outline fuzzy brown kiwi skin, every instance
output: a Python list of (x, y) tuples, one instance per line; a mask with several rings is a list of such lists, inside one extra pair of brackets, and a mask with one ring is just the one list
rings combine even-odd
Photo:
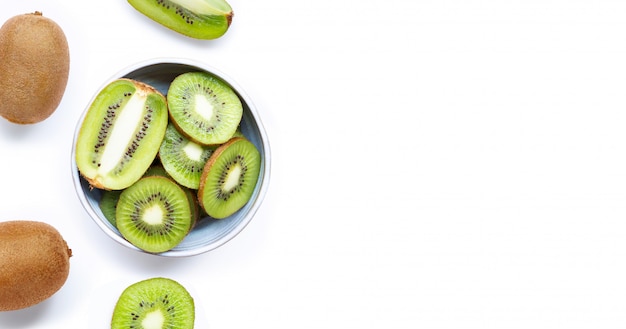
[(41, 11), (29, 14), (17, 15), (7, 20), (0, 29), (0, 115), (12, 123), (21, 124), (34, 124), (45, 120), (55, 112), (61, 102), (69, 78), (70, 58), (68, 42), (62, 29), (56, 22), (49, 18), (43, 16)]
[(23, 220), (0, 222), (0, 311), (11, 311), (26, 308), (39, 303), (55, 294), (65, 283), (69, 275), (70, 265), (69, 260), (72, 255), (71, 250), (59, 232), (51, 225), (43, 222)]

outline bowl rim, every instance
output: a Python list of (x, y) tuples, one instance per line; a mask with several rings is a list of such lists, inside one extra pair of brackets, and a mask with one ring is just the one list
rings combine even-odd
[[(209, 64), (193, 59), (181, 57), (155, 57), (155, 58), (139, 61), (123, 68), (110, 77), (96, 90), (79, 117), (74, 131), (71, 150), (71, 171), (74, 187), (81, 204), (93, 221), (111, 238), (118, 243), (133, 250), (143, 253), (165, 257), (185, 257), (202, 254), (220, 247), (234, 238), (248, 225), (259, 209), (266, 195), (269, 185), (269, 180), (271, 173), (271, 152), (267, 133), (255, 104), (238, 82), (229, 75)], [(80, 174), (76, 165), (76, 143), (79, 132), (89, 107), (99, 92), (107, 85), (117, 79), (122, 78), (145, 67), (165, 64), (189, 66), (215, 75), (230, 85), (246, 105), (256, 124), (260, 135), (262, 160), (258, 183), (260, 186), (255, 199), (251, 199), (252, 204), (239, 223), (226, 233), (211, 243), (192, 249), (178, 250), (174, 249), (160, 253), (151, 253), (143, 250), (133, 245), (112, 229), (98, 213), (94, 210), (83, 191)]]

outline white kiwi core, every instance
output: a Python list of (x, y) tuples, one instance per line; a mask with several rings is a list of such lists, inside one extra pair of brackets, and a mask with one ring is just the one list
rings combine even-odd
[(229, 191), (235, 188), (239, 183), (239, 182), (242, 172), (241, 166), (237, 165), (233, 167), (233, 168), (228, 174), (225, 181), (224, 185), (224, 189), (225, 191)]
[(213, 118), (214, 112), (213, 104), (203, 95), (199, 94), (195, 96), (194, 101), (195, 102), (194, 106), (195, 112), (208, 121), (209, 121)]
[(226, 1), (222, 0), (172, 0), (170, 1), (178, 5), (198, 14), (205, 15), (221, 15), (230, 13), (232, 10), (230, 6)]
[(201, 146), (195, 143), (191, 142), (188, 142), (183, 148), (183, 150), (189, 159), (196, 161), (200, 161), (203, 153), (203, 150)]
[(142, 218), (143, 221), (151, 225), (159, 225), (163, 223), (163, 219), (164, 215), (163, 210), (159, 205), (155, 204), (145, 210), (143, 215)]
[(158, 309), (146, 314), (145, 318), (142, 320), (141, 324), (144, 329), (162, 329), (165, 321), (165, 316)]
[(112, 129), (109, 140), (104, 147), (101, 159), (101, 164), (97, 171), (104, 176), (116, 167), (124, 155), (129, 144), (134, 138), (137, 126), (143, 121), (144, 111), (144, 105), (147, 99), (148, 94), (138, 89), (130, 98), (120, 113), (119, 117)]

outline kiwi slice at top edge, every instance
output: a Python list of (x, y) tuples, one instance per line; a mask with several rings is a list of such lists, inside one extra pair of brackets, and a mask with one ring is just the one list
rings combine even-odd
[(176, 77), (171, 83), (168, 91), (167, 98), (171, 122), (184, 134), (193, 141), (205, 145), (216, 145), (225, 143), (234, 135), (241, 121), (243, 113), (243, 105), (238, 96), (228, 84), (211, 74), (204, 72), (187, 72)]
[(253, 143), (244, 138), (234, 137), (214, 151), (204, 168), (198, 191), (198, 197), (201, 206), (209, 216), (218, 219), (228, 217), (243, 207), (250, 199), (256, 186), (261, 166), (261, 158), (260, 153)]
[(215, 39), (220, 37), (226, 33), (232, 21), (234, 13), (230, 5), (224, 0), (161, 0), (157, 1), (151, 0), (127, 0), (137, 11), (142, 13), (156, 22), (172, 30), (192, 38), (207, 40)]

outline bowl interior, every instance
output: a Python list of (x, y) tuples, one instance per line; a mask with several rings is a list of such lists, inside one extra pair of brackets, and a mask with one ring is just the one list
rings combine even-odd
[[(261, 167), (257, 184), (250, 201), (241, 209), (234, 214), (226, 218), (217, 220), (207, 217), (200, 219), (195, 227), (178, 246), (166, 252), (157, 254), (163, 256), (189, 256), (209, 251), (222, 245), (238, 234), (251, 220), (261, 203), (264, 196), (269, 178), (269, 146), (265, 132), (255, 107), (249, 98), (235, 82), (215, 69), (203, 64), (188, 62), (179, 60), (139, 63), (113, 77), (111, 81), (118, 78), (129, 78), (144, 82), (156, 88), (165, 95), (172, 80), (182, 73), (193, 71), (207, 71), (230, 85), (242, 101), (244, 111), (240, 126), (242, 132), (257, 148), (261, 155)], [(125, 240), (116, 228), (108, 222), (99, 207), (99, 202), (102, 194), (100, 190), (91, 188), (88, 182), (79, 175), (75, 160), (75, 150), (77, 135), (85, 115), (84, 112), (76, 128), (72, 150), (72, 172), (75, 185), (80, 201), (85, 209), (100, 228), (112, 238), (118, 242), (132, 249), (140, 250)]]

